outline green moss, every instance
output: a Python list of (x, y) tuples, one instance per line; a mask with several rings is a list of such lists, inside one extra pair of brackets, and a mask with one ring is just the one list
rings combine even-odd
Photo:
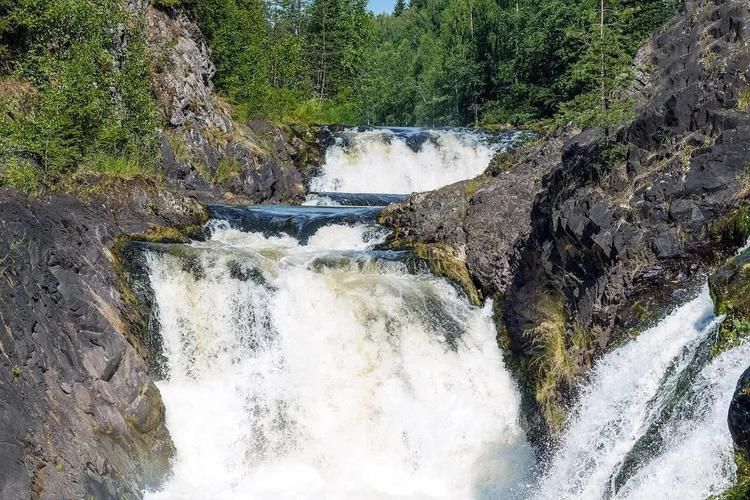
[(157, 226), (144, 233), (134, 235), (130, 236), (133, 241), (139, 241), (155, 243), (178, 244), (183, 244), (188, 243), (192, 240), (200, 236), (202, 228), (198, 225), (193, 226), (188, 226), (180, 228)]
[(720, 327), (717, 336), (716, 341), (712, 347), (710, 352), (712, 357), (716, 356), (735, 347), (739, 346), (742, 341), (750, 337), (750, 323), (747, 319), (732, 317), (725, 320)]
[(487, 182), (487, 178), (483, 175), (478, 177), (465, 181), (464, 186), (465, 194), (470, 200), (478, 190), (485, 186)]
[(738, 345), (742, 340), (750, 336), (750, 249), (732, 258), (709, 278), (709, 286), (716, 313), (727, 317), (719, 329), (716, 342), (711, 351), (712, 355), (716, 355)]
[(615, 165), (625, 162), (628, 154), (628, 146), (620, 143), (610, 142), (604, 148), (600, 150), (597, 160), (594, 164), (593, 167), (598, 175), (602, 177), (606, 176), (612, 170)]
[(737, 107), (737, 109), (743, 112), (747, 112), (750, 111), (750, 86), (740, 91)]
[(561, 430), (566, 418), (566, 411), (562, 402), (560, 391), (565, 385), (573, 382), (576, 369), (576, 363), (567, 344), (566, 326), (567, 318), (564, 298), (560, 295), (540, 295), (533, 308), (542, 320), (531, 330), (525, 333), (532, 343), (531, 354), (527, 363), (529, 374), (532, 378), (536, 401), (551, 433), (556, 434)]
[(735, 484), (730, 488), (721, 494), (710, 497), (710, 500), (745, 500), (750, 498), (750, 457), (740, 451), (736, 451), (734, 457), (735, 463), (737, 467), (737, 478)]
[(735, 248), (744, 245), (750, 235), (750, 205), (743, 205), (733, 211), (721, 221), (713, 225), (710, 229), (715, 248)]
[(236, 178), (241, 178), (242, 172), (241, 165), (236, 160), (229, 158), (224, 158), (219, 163), (214, 178), (217, 183), (223, 183)]
[(436, 244), (427, 244), (419, 242), (400, 240), (396, 240), (389, 245), (393, 248), (401, 248), (410, 250), (419, 258), (425, 261), (433, 274), (447, 278), (459, 285), (466, 294), (472, 304), (477, 305), (481, 305), (481, 300), (479, 292), (474, 283), (464, 262), (456, 256), (454, 249), (450, 245)]

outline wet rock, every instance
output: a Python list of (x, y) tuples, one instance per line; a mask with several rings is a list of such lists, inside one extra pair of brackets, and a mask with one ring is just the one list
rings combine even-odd
[(729, 429), (736, 447), (747, 455), (750, 455), (750, 367), (742, 375), (739, 380), (730, 405), (728, 415), (728, 423)]

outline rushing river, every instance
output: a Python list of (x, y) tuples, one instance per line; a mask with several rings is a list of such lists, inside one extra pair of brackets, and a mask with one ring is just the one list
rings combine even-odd
[(494, 136), (463, 130), (375, 129), (343, 132), (329, 150), (306, 206), (211, 207), (206, 241), (182, 245), (149, 245), (143, 250), (155, 307), (154, 327), (163, 351), (165, 379), (158, 383), (166, 406), (167, 424), (177, 449), (171, 477), (160, 491), (146, 493), (149, 499), (407, 499), (704, 498), (730, 485), (735, 473), (725, 418), (734, 384), (750, 356), (750, 347), (744, 345), (711, 360), (708, 352), (717, 322), (706, 290), (656, 326), (603, 358), (596, 366), (550, 463), (538, 465), (523, 429), (519, 390), (506, 367), (497, 344), (491, 302), (475, 308), (453, 284), (431, 275), (425, 265), (407, 253), (379, 249), (388, 232), (374, 222), (382, 207), (410, 192), (431, 189), (480, 174), (496, 152), (513, 144), (513, 134)]

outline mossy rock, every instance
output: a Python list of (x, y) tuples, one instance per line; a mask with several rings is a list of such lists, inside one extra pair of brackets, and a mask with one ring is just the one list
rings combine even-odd
[(746, 318), (750, 317), (750, 248), (730, 260), (709, 278), (709, 283), (711, 294), (717, 314), (724, 314)]
[(750, 459), (743, 451), (736, 451), (734, 458), (737, 469), (737, 478), (735, 484), (730, 488), (721, 494), (710, 497), (710, 500), (745, 500), (750, 498)]
[(727, 315), (719, 330), (717, 340), (712, 350), (712, 355), (716, 355), (738, 345), (742, 340), (750, 335), (750, 248), (730, 260), (709, 278), (709, 285), (715, 309), (716, 315)]
[(137, 241), (154, 243), (175, 244), (185, 244), (191, 241), (202, 237), (202, 226), (197, 225), (179, 228), (158, 226), (144, 233), (133, 235), (129, 238), (133, 241)]
[(726, 217), (716, 224), (713, 224), (710, 230), (714, 248), (720, 249), (733, 249), (744, 245), (750, 236), (750, 205), (744, 205), (735, 209)]
[(482, 303), (480, 294), (473, 281), (463, 260), (459, 258), (454, 248), (449, 245), (439, 244), (429, 244), (413, 241), (396, 240), (390, 244), (390, 248), (398, 248), (410, 250), (419, 258), (425, 261), (433, 274), (447, 278), (456, 283), (466, 294), (472, 304), (478, 306)]

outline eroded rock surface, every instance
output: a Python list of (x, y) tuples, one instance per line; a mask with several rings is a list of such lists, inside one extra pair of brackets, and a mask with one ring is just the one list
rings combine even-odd
[(171, 183), (204, 199), (223, 200), (240, 203), (277, 202), (298, 200), (305, 192), (305, 185), (311, 174), (311, 170), (321, 162), (323, 148), (319, 141), (319, 129), (312, 127), (275, 127), (257, 119), (246, 124), (233, 121), (228, 108), (214, 92), (212, 81), (215, 71), (206, 43), (197, 25), (179, 10), (142, 6), (134, 11), (143, 17), (146, 28), (146, 42), (154, 69), (152, 85), (164, 126), (161, 137), (161, 152), (163, 168)]
[[(744, 242), (749, 228), (736, 220), (750, 192), (747, 175), (750, 155), (750, 115), (740, 99), (750, 91), (750, 6), (744, 1), (693, 1), (688, 1), (682, 12), (637, 55), (637, 81), (629, 95), (640, 101), (635, 119), (615, 130), (589, 130), (564, 140), (557, 138), (542, 147), (547, 151), (525, 150), (500, 157), (482, 178), (413, 197), (388, 211), (382, 220), (396, 228), (397, 238), (452, 245), (485, 295), (501, 302), (501, 336), (524, 366), (535, 366), (527, 374), (548, 427), (555, 428), (569, 398), (574, 380), (588, 369), (592, 360), (624, 332), (642, 326), (651, 312), (678, 299), (676, 290), (690, 288), (703, 278), (711, 264), (728, 255)], [(566, 366), (565, 374), (551, 367)]]
[(34, 201), (10, 189), (0, 188), (0, 389), (0, 498), (137, 498), (145, 487), (157, 485), (167, 471), (173, 447), (164, 422), (164, 408), (159, 393), (147, 372), (143, 349), (133, 332), (134, 310), (124, 295), (116, 257), (111, 251), (117, 238), (126, 233), (140, 233), (158, 225), (170, 226), (200, 223), (206, 217), (202, 207), (193, 200), (169, 194), (146, 180), (117, 181), (111, 184), (100, 178), (81, 182), (86, 204), (63, 194)]

